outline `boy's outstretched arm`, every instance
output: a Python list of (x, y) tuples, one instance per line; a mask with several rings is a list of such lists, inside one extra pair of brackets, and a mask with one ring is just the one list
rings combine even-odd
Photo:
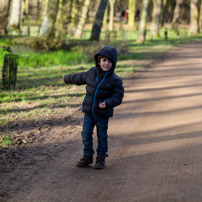
[(80, 72), (82, 73), (70, 74), (63, 76), (63, 78), (62, 78), (64, 83), (69, 84), (74, 84), (79, 85), (86, 84), (86, 80), (88, 72)]

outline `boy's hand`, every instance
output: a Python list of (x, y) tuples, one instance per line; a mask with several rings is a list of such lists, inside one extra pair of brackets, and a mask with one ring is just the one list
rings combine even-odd
[(99, 106), (101, 108), (106, 108), (106, 103), (104, 102), (102, 103), (100, 103)]
[(64, 75), (62, 79), (63, 81), (65, 83), (64, 79)]

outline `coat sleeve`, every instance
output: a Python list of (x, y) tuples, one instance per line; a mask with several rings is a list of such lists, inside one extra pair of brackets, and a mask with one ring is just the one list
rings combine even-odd
[(120, 79), (117, 83), (117, 84), (113, 89), (112, 95), (111, 97), (106, 99), (105, 102), (107, 106), (107, 107), (112, 108), (117, 106), (121, 104), (122, 102), (122, 100), (124, 96), (124, 88), (122, 84), (122, 82)]
[(79, 85), (86, 84), (86, 80), (88, 72), (87, 70), (87, 72), (83, 72), (74, 74), (69, 74), (64, 76), (64, 82), (67, 84), (74, 84)]

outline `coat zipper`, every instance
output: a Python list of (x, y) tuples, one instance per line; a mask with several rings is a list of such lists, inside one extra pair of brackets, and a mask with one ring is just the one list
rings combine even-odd
[(94, 114), (94, 108), (96, 96), (98, 89), (101, 84), (105, 79), (107, 75), (108, 72), (106, 72), (104, 77), (100, 83), (98, 85), (95, 92), (94, 97), (93, 105), (92, 110), (92, 114)]

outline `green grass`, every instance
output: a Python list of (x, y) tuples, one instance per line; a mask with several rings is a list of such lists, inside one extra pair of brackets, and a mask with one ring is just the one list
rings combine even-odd
[(12, 143), (11, 137), (8, 135), (4, 136), (3, 136), (2, 140), (0, 140), (0, 147), (5, 146), (6, 146), (6, 147), (11, 145)]
[[(130, 76), (139, 69), (146, 65), (154, 59), (159, 57), (166, 51), (174, 47), (184, 43), (188, 43), (194, 41), (202, 41), (201, 35), (194, 37), (189, 37), (181, 29), (180, 36), (176, 36), (175, 32), (171, 31), (168, 32), (168, 40), (164, 40), (164, 33), (162, 29), (158, 38), (152, 39), (147, 32), (147, 40), (144, 44), (136, 43), (135, 41), (138, 36), (138, 31), (127, 31), (127, 39), (121, 39), (121, 33), (117, 36), (117, 40), (113, 40), (109, 43), (102, 41), (99, 43), (92, 43), (87, 40), (89, 36), (90, 32), (86, 30), (85, 37), (81, 40), (70, 39), (70, 43), (79, 45), (78, 46), (69, 50), (60, 50), (52, 52), (41, 52), (39, 53), (25, 47), (11, 46), (15, 53), (20, 54), (18, 69), (16, 90), (6, 90), (1, 86), (0, 89), (0, 126), (3, 128), (12, 128), (12, 125), (16, 123), (22, 124), (30, 122), (37, 119), (45, 119), (67, 108), (74, 106), (81, 106), (82, 101), (85, 93), (85, 86), (65, 85), (62, 81), (62, 76), (67, 74), (79, 72), (83, 71), (87, 71), (90, 67), (94, 66), (93, 55), (101, 46), (108, 44), (117, 47), (119, 54), (116, 72), (121, 78)], [(0, 50), (0, 71), (2, 70), (3, 60), (6, 53)], [(0, 46), (13, 44), (10, 40), (4, 40), (0, 39)], [(0, 86), (2, 83), (2, 77), (0, 73)], [(105, 33), (102, 33), (101, 39), (104, 39)]]
[[(87, 56), (80, 51), (76, 52), (77, 51), (73, 51), (57, 50), (59, 51), (51, 52), (42, 52), (40, 53), (28, 51), (26, 52), (21, 52), (15, 51), (14, 53), (18, 54), (20, 56), (19, 63), (18, 67), (23, 69), (28, 67), (49, 67), (53, 66), (62, 65), (69, 66), (78, 64), (83, 63), (87, 61)], [(0, 50), (0, 64), (3, 64), (4, 59), (4, 55), (8, 53), (4, 52), (2, 51), (4, 50)]]

